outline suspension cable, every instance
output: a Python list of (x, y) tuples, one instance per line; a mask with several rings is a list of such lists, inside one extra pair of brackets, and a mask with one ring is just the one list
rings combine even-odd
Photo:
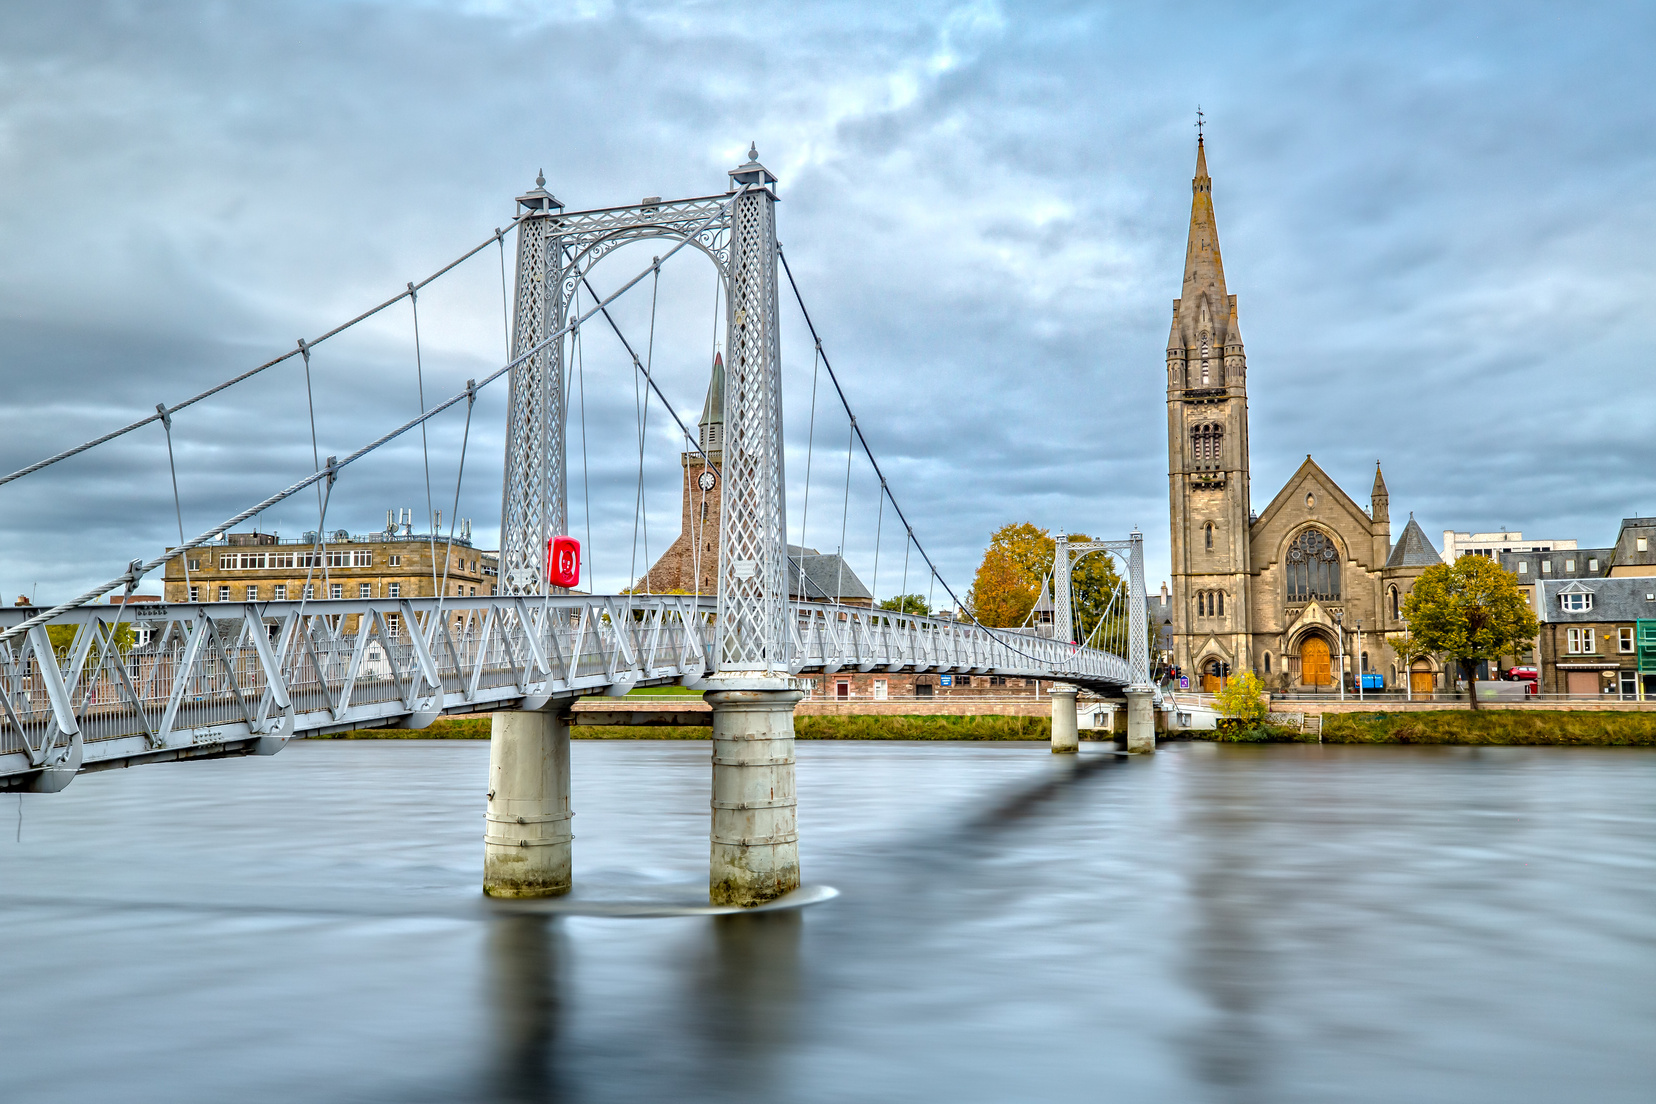
[[(471, 391), (462, 391), (365, 445), (342, 459), (331, 457), (324, 470), (318, 470), (251, 507), (242, 511), (158, 558), (145, 562), (133, 561), (127, 572), (70, 600), (0, 632), (1, 644), (61, 614), (83, 606), (131, 580), (140, 579), (168, 560), (217, 539), (227, 530), (281, 502), (324, 479), (332, 481), (341, 469), (372, 452), (468, 397)], [(573, 319), (484, 378), (473, 390), (484, 388), (504, 377), (515, 367), (540, 353), (551, 344), (628, 292), (651, 273), (653, 266), (639, 273), (585, 314)], [(677, 244), (660, 258), (664, 262), (689, 243), (687, 239)], [(744, 185), (727, 203), (742, 195), (752, 185)], [(715, 212), (702, 222), (704, 226), (722, 212)]]
[[(0, 486), (74, 456), (161, 419), (159, 412), (0, 477)], [(300, 350), (293, 349), (167, 408), (168, 415), (184, 409), (248, 379), (297, 355)], [(405, 290), (308, 342), (312, 346), (322, 343), (394, 304), (410, 293)], [(426, 286), (481, 251), (490, 243), (501, 240), (504, 231), (497, 229), (493, 235), (425, 278), (409, 286), (417, 290)]]
[[(157, 409), (161, 416), (161, 420), (165, 429), (168, 455), (180, 544), (185, 540), (181, 514), (181, 507), (171, 433), (171, 412), (162, 404), (157, 404)], [(182, 566), (186, 590), (186, 598), (190, 597), (191, 582), (189, 570), (189, 559), (183, 556), (180, 561)]]
[[(990, 627), (982, 624), (974, 612), (963, 603), (946, 580), (941, 575), (926, 549), (913, 534), (912, 526), (887, 484), (883, 473), (852, 411), (847, 397), (825, 351), (822, 351), (822, 362), (849, 417), (853, 435), (860, 444), (876, 474), (880, 477), (885, 495), (892, 501), (894, 510), (931, 571), (934, 596), (936, 583), (941, 583), (958, 610), (965, 612), (973, 625), (985, 631), (990, 637), (1018, 654), (1033, 658), (1012, 644)], [(813, 340), (820, 351), (821, 342), (780, 243), (778, 243), (777, 254)]]
[(848, 520), (848, 504), (854, 441), (852, 436), (856, 431), (855, 420), (852, 416), (848, 436), (846, 474), (844, 500), (842, 504), (842, 530), (838, 554), (839, 561), (835, 596), (836, 604), (843, 601), (843, 579), (846, 549), (845, 545)]
[(818, 375), (822, 352), (820, 342), (816, 342), (813, 357), (812, 390), (807, 445), (807, 462), (800, 536), (800, 543), (802, 547), (807, 545), (808, 511), (811, 485), (812, 463), (814, 452), (814, 425), (818, 385)]

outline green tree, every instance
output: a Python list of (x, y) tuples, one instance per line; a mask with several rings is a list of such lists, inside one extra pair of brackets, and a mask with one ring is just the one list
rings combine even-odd
[(1228, 676), (1215, 699), (1216, 708), (1226, 717), (1239, 722), (1238, 727), (1256, 729), (1266, 716), (1268, 707), (1262, 696), (1263, 686), (1261, 681), (1251, 670)]
[(931, 613), (929, 604), (923, 595), (917, 593), (898, 595), (880, 602), (878, 608), (904, 614), (926, 616)]
[[(1017, 627), (1027, 620), (1054, 565), (1056, 543), (1049, 531), (1027, 522), (1004, 525), (993, 534), (973, 582), (970, 601), (975, 615), (983, 624), (994, 627)], [(1085, 641), (1102, 617), (1120, 580), (1111, 555), (1097, 551), (1072, 564), (1072, 597), (1076, 636)], [(1112, 622), (1119, 616), (1125, 624), (1126, 609), (1118, 608), (1111, 613)], [(1091, 540), (1084, 534), (1070, 534), (1070, 541)], [(1106, 633), (1116, 628), (1107, 625)]]
[(1428, 566), (1414, 585), (1402, 609), (1413, 645), (1425, 652), (1441, 655), (1456, 661), (1471, 691), (1471, 707), (1478, 708), (1474, 684), (1476, 666), (1481, 662), (1492, 661), (1532, 639), (1538, 631), (1537, 619), (1517, 586), (1516, 578), (1488, 557), (1462, 556), (1453, 563)]
[[(71, 655), (78, 626), (71, 624), (53, 624), (46, 626), (47, 636), (60, 663)], [(113, 641), (117, 653), (123, 654), (130, 650), (134, 643), (134, 633), (130, 623), (124, 622), (114, 628)], [(96, 668), (101, 657), (99, 647), (94, 646), (88, 650), (86, 665), (88, 670)]]

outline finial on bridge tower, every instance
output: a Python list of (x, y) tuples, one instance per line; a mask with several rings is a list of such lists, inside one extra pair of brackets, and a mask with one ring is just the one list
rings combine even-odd
[(553, 210), (561, 210), (564, 205), (554, 196), (545, 189), (544, 169), (537, 171), (536, 187), (517, 198), (517, 203), (523, 208), (525, 213), (549, 213)]
[(729, 172), (733, 185), (758, 185), (762, 187), (776, 182), (778, 178), (757, 161), (756, 142), (751, 142), (747, 162)]

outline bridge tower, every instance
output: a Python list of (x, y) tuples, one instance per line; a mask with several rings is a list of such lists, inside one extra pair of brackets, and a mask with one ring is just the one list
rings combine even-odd
[[(652, 198), (635, 207), (567, 213), (538, 176), (535, 188), (519, 198), (516, 304), (510, 389), (502, 515), (500, 582), (505, 594), (533, 596), (550, 594), (545, 553), (548, 538), (566, 532), (566, 492), (562, 331), (587, 270), (617, 244), (662, 236), (695, 245), (712, 259), (725, 284), (727, 352), (722, 397), (718, 587), (713, 647), (706, 682), (714, 738), (709, 894), (715, 904), (752, 905), (798, 887), (793, 708), (803, 695), (791, 680), (781, 397), (775, 178), (750, 149), (747, 162), (730, 171), (726, 195), (670, 202)], [(568, 891), (571, 863), (568, 725), (573, 699), (541, 700), (541, 708), (494, 715), (485, 854), (485, 892), (499, 896), (543, 896)]]
[(731, 191), (741, 190), (732, 203), (724, 408), (724, 428), (715, 670), (706, 699), (712, 709), (714, 763), (709, 895), (714, 903), (752, 904), (779, 896), (800, 885), (796, 822), (793, 709), (803, 695), (788, 676), (789, 648), (783, 441), (780, 380), (779, 309), (774, 177), (757, 159), (757, 149), (750, 146), (749, 161), (730, 172)]
[(1198, 678), (1216, 665), (1221, 672), (1246, 670), (1250, 664), (1248, 611), (1250, 492), (1246, 362), (1238, 323), (1236, 297), (1226, 291), (1203, 140), (1199, 139), (1182, 295), (1175, 300), (1167, 354), (1167, 398), (1175, 660), (1186, 673)]

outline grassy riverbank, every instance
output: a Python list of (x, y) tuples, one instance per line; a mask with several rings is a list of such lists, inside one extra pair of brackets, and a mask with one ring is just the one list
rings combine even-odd
[[(1050, 719), (1041, 717), (990, 716), (795, 716), (797, 739), (888, 740), (1013, 740), (1045, 741), (1050, 739)], [(334, 739), (488, 739), (491, 722), (487, 717), (438, 719), (428, 729), (418, 730), (384, 728), (360, 730), (315, 738)], [(577, 726), (571, 731), (574, 739), (667, 739), (710, 740), (711, 729), (704, 726)]]
[(1370, 714), (1366, 713), (1326, 714), (1323, 719), (1323, 742), (1334, 744), (1446, 744), (1504, 746), (1656, 746), (1656, 712), (1547, 711), (1527, 709), (1517, 710), (1448, 711)]

